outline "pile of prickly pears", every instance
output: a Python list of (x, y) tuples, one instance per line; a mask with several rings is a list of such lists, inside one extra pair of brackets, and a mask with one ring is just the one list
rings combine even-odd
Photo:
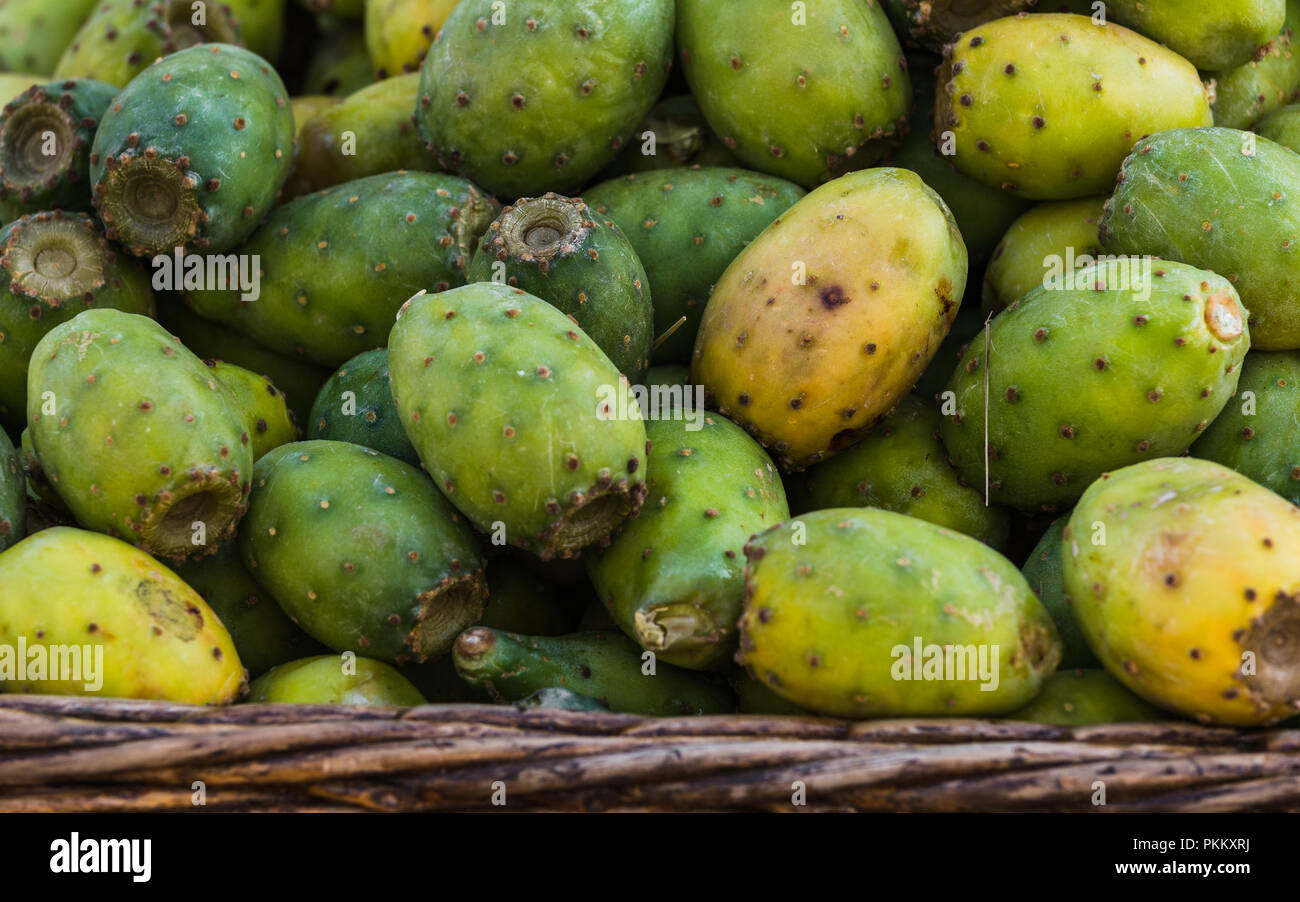
[(410, 704), (480, 702), (659, 715), (747, 713), (855, 718), (980, 716), (1069, 724), (1177, 719), (1235, 727), (1278, 724), (1300, 713), (1300, 110), (1300, 0), (992, 0), (988, 2), (704, 0), (4, 0), (0, 11), (0, 503), (0, 691), (237, 703)]

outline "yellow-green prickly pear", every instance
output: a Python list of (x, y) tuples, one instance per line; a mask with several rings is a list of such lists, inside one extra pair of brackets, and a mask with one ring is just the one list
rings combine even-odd
[(424, 704), (425, 700), (417, 688), (404, 676), (390, 665), (369, 658), (334, 655), (322, 655), (288, 662), (275, 667), (254, 681), (250, 687), (249, 703), (289, 703), (293, 704), (411, 706)]
[(1029, 704), (1006, 715), (1007, 719), (1068, 726), (1130, 722), (1154, 722), (1170, 720), (1170, 716), (1133, 694), (1106, 671), (1097, 669), (1057, 671), (1046, 680), (1041, 691)]
[(693, 357), (693, 380), (704, 385), (712, 404), (772, 450), (778, 463), (788, 470), (799, 470), (847, 447), (883, 418), (916, 381), (948, 332), (965, 290), (968, 260), (963, 240), (945, 203), (913, 171), (878, 168), (848, 174), (810, 193), (764, 230), (722, 273), (705, 310)]
[(1160, 458), (1115, 471), (1094, 482), (1075, 508), (1064, 536), (1064, 580), (1085, 638), (1106, 668), (1129, 689), (1158, 706), (1207, 723), (1245, 726), (1276, 723), (1300, 709), (1300, 508), (1222, 465), (1194, 459)]
[(117, 539), (68, 527), (54, 527), (32, 535), (0, 556), (0, 691), (154, 699), (200, 704), (225, 704), (235, 701), (246, 687), (246, 673), (226, 628), (199, 595), (159, 561)]

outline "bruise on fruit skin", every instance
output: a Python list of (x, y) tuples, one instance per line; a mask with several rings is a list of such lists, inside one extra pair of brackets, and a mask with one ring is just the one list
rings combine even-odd
[(152, 620), (167, 627), (170, 634), (185, 642), (193, 641), (203, 629), (204, 624), (202, 613), (192, 604), (182, 602), (173, 596), (170, 590), (151, 579), (139, 579), (132, 591), (133, 600), (144, 609)]

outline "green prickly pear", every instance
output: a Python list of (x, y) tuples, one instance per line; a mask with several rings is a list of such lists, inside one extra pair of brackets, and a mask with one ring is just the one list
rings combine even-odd
[(21, 540), (25, 534), (26, 492), (24, 471), (20, 465), (19, 455), (4, 430), (0, 427), (0, 552)]
[(1006, 715), (1006, 719), (1067, 726), (1071, 726), (1133, 722), (1158, 722), (1172, 719), (1169, 715), (1135, 695), (1107, 672), (1099, 669), (1059, 670), (1048, 677), (1038, 695), (1026, 705)]
[(916, 174), (904, 169), (881, 168), (852, 173), (809, 193), (772, 224), (732, 262), (717, 283), (704, 314), (693, 357), (693, 378), (705, 386), (717, 410), (740, 424), (769, 449), (783, 469), (801, 469), (846, 448), (885, 416), (920, 376), (949, 329), (965, 289), (968, 254), (947, 206)]
[(639, 410), (625, 380), (597, 345), (559, 310), (521, 290), (484, 281), (439, 294), (415, 296), (401, 310), (388, 347), (393, 396), (405, 428), (429, 473), (447, 496), (474, 524), (542, 557), (577, 557), (583, 547), (599, 542), (639, 508), (646, 492), (642, 462), (649, 451)]
[(52, 73), (59, 59), (95, 6), (97, 0), (64, 0), (52, 3), (47, 0), (0, 0), (0, 70), (39, 73)]
[(648, 501), (637, 517), (624, 525), (606, 549), (587, 559), (588, 576), (622, 631), (664, 662), (693, 669), (710, 669), (728, 660), (736, 647), (735, 625), (744, 601), (742, 548), (750, 536), (786, 519), (789, 511), (779, 474), (764, 451), (737, 426), (722, 417), (704, 417), (702, 421), (666, 419), (649, 421), (645, 431), (653, 449), (647, 470)]
[[(226, 629), (201, 597), (169, 570), (142, 551), (108, 536), (57, 526), (35, 533), (0, 555), (0, 647), (16, 648), (21, 640), (27, 647), (27, 680), (14, 669), (20, 662), (0, 653), (0, 686), (6, 691), (127, 698), (160, 699), (193, 704), (227, 704), (237, 700), (247, 687), (247, 675)], [(46, 664), (55, 665), (54, 654), (80, 652), (81, 674), (75, 673), (75, 657), (63, 657), (58, 679), (51, 668), (40, 679), (31, 671), (35, 648), (44, 646)]]
[(786, 178), (810, 188), (846, 172), (878, 164), (906, 133), (912, 97), (905, 59), (884, 11), (877, 4), (848, 0), (828, 0), (800, 7), (763, 0), (731, 0), (723, 5), (706, 0), (677, 0), (677, 41), (687, 81), (709, 124), (746, 166)]
[(435, 36), (457, 4), (459, 0), (365, 0), (364, 31), (369, 54), (380, 80), (403, 73), (417, 73)]
[(731, 679), (738, 695), (738, 713), (783, 716), (819, 716), (814, 712), (792, 702), (773, 691), (760, 680), (751, 676), (742, 668), (737, 668)]
[(322, 387), (312, 408), (309, 423), (308, 438), (350, 442), (370, 448), (418, 467), (420, 463), (419, 457), (402, 427), (400, 416), (393, 401), (389, 377), (388, 354), (386, 348), (378, 348), (358, 355), (344, 364)]
[(33, 351), (44, 334), (90, 307), (115, 308), (131, 313), (152, 315), (154, 304), (148, 276), (139, 262), (113, 250), (94, 221), (86, 214), (55, 211), (25, 216), (0, 231), (0, 422), (18, 432), (25, 420), (28, 364)]
[[(295, 125), (295, 137), (301, 134), (305, 125), (318, 114), (343, 102), (343, 98), (335, 96), (312, 94), (290, 97), (290, 103)], [(282, 200), (284, 194), (288, 192), (290, 183), (294, 182), (295, 171), (291, 170), (290, 178), (286, 182), (285, 188), (282, 192)], [(295, 163), (301, 149), (297, 148), (295, 152)]]
[(216, 377), (231, 393), (232, 408), (240, 413), (245, 432), (248, 436), (254, 462), (271, 449), (298, 440), (298, 430), (284, 394), (267, 378), (244, 368), (227, 362), (210, 360), (206, 362)]
[(918, 519), (879, 509), (839, 508), (810, 513), (752, 538), (746, 549), (746, 594), (738, 659), (754, 676), (787, 700), (822, 714), (849, 717), (999, 715), (1028, 703), (1055, 668), (1062, 650), (1051, 620), (1013, 564), (975, 539)]
[(275, 210), (240, 251), (261, 258), (261, 294), (255, 301), (244, 301), (240, 287), (186, 291), (186, 302), (201, 316), (230, 326), (276, 352), (334, 368), (361, 352), (385, 345), (399, 306), (419, 290), (441, 291), (463, 284), (474, 246), (496, 212), (495, 202), (465, 180), (441, 173), (392, 172), (352, 181), (293, 201)]
[(1002, 549), (1008, 537), (1010, 520), (1007, 511), (997, 506), (986, 506), (982, 493), (962, 483), (948, 460), (939, 438), (941, 417), (935, 404), (910, 394), (863, 440), (850, 449), (801, 473), (793, 482), (791, 492), (796, 514), (831, 508), (874, 507), (906, 514), (971, 536), (996, 549)]
[(941, 438), (959, 472), (970, 485), (987, 486), (992, 500), (1027, 510), (1054, 512), (1070, 505), (1102, 472), (1143, 460), (1183, 453), (1218, 414), (1236, 389), (1241, 363), (1251, 343), (1244, 311), (1229, 280), (1210, 272), (1168, 261), (1124, 258), (1079, 269), (1057, 286), (1036, 288), (994, 319), (988, 334), (972, 341), (949, 382)]
[(189, 0), (99, 0), (97, 7), (83, 23), (54, 66), (53, 75), (55, 79), (94, 78), (122, 88), (156, 59), (192, 46), (210, 42), (233, 44), (239, 43), (238, 31), (231, 21), (224, 6), (218, 3), (204, 4), (200, 13)]
[(596, 632), (557, 637), (525, 636), (477, 626), (458, 637), (453, 654), (457, 672), (466, 682), (485, 690), (495, 701), (517, 702), (542, 689), (562, 688), (600, 701), (614, 711), (656, 716), (670, 716), (731, 713), (735, 708), (734, 696), (722, 680), (647, 659), (641, 648), (621, 634)]
[(1074, 614), (1072, 601), (1065, 589), (1062, 550), (1064, 533), (1070, 517), (1066, 515), (1054, 520), (1032, 551), (1022, 570), (1022, 574), (1051, 617), (1062, 641), (1063, 651), (1060, 668), (1094, 668), (1100, 665), (1083, 636)]
[(1300, 352), (1248, 353), (1243, 363), (1237, 394), (1191, 448), (1191, 455), (1227, 466), (1300, 506), (1300, 449), (1296, 438), (1300, 435)]
[(653, 308), (647, 274), (630, 243), (615, 222), (593, 213), (583, 201), (550, 193), (538, 198), (525, 198), (505, 207), (484, 234), (467, 273), (468, 281), (506, 283), (544, 300), (572, 318), (632, 383), (640, 380), (647, 368), (653, 335)]
[(1149, 37), (1184, 57), (1199, 70), (1220, 71), (1240, 66), (1255, 58), (1257, 51), (1274, 37), (1283, 25), (1286, 12), (1286, 0), (1219, 0), (1208, 4), (1199, 0), (1107, 0), (1107, 6), (1115, 20)]
[(734, 167), (740, 163), (709, 126), (693, 97), (687, 94), (664, 97), (651, 111), (636, 130), (634, 139), (602, 174), (609, 177), (639, 172), (690, 167)]
[(90, 145), (99, 121), (118, 92), (117, 87), (89, 79), (75, 79), (33, 86), (6, 104), (0, 114), (0, 222), (8, 223), (22, 215), (58, 208), (66, 211), (91, 209), (88, 187)]
[(221, 0), (229, 11), (231, 24), (237, 31), (243, 43), (250, 50), (274, 64), (278, 61), (283, 41), (286, 15), (286, 0)]
[(966, 33), (945, 53), (934, 119), (938, 147), (950, 155), (958, 171), (1026, 198), (1066, 199), (1102, 193), (1110, 188), (1125, 157), (1139, 137), (1163, 130), (1212, 124), (1208, 98), (1194, 67), (1176, 54), (1119, 25), (1098, 25), (1084, 16), (1050, 14), (1001, 18)]
[(1255, 124), (1251, 129), (1259, 135), (1297, 152), (1300, 147), (1300, 104), (1291, 104), (1276, 111)]
[(421, 70), (420, 98), (415, 108), (417, 126), (444, 168), (458, 172), (504, 200), (576, 190), (616, 156), (661, 93), (672, 61), (673, 0), (527, 0), (507, 7), (490, 0), (461, 0), (434, 38)]
[(1300, 348), (1300, 311), (1290, 286), (1300, 280), (1300, 259), (1294, 248), (1300, 224), (1300, 212), (1289, 200), (1300, 196), (1300, 156), (1267, 139), (1231, 128), (1173, 130), (1142, 140), (1125, 161), (1114, 194), (1106, 201), (1099, 229), (1101, 243), (1111, 254), (1149, 254), (1220, 273), (1232, 282), (1249, 313), (1252, 345), (1261, 350), (1288, 350)]
[(371, 705), (405, 707), (422, 705), (426, 701), (417, 688), (397, 670), (383, 662), (363, 657), (345, 660), (338, 655), (331, 654), (299, 659), (278, 665), (254, 681), (249, 688), (248, 703), (337, 705), (350, 706)]
[(1246, 129), (1271, 113), (1293, 102), (1300, 93), (1300, 54), (1297, 50), (1295, 34), (1300, 25), (1300, 0), (1286, 0), (1285, 22), (1275, 36), (1256, 53), (1256, 58), (1232, 69), (1216, 73), (1210, 80), (1214, 124), (1226, 128)]
[(1065, 584), (1086, 639), (1108, 671), (1130, 690), (1158, 706), (1205, 723), (1245, 726), (1275, 723), (1300, 711), (1300, 673), (1295, 666), (1300, 620), (1300, 508), (1221, 465), (1196, 459), (1162, 458), (1112, 472), (1089, 487), (1072, 514), (1064, 539)]
[(336, 651), (350, 651), (401, 664), (436, 657), (446, 652), (458, 633), (479, 619), (486, 594), (482, 560), (472, 531), (420, 470), (370, 449), (342, 442), (312, 441), (281, 446), (269, 453), (256, 465), (249, 514), (239, 536), (242, 558), (256, 579), (272, 593), (282, 609), (308, 634)]
[(225, 43), (190, 47), (160, 59), (127, 84), (108, 109), (95, 135), (90, 160), (95, 206), (110, 238), (138, 257), (169, 253), (176, 247), (220, 254), (247, 238), (274, 200), (292, 163), (294, 128), (288, 95), (278, 75), (264, 59), (240, 47)]
[(244, 512), (253, 466), (249, 437), (223, 386), (203, 363), (150, 318), (111, 309), (90, 309), (47, 333), (33, 352), (28, 377), (28, 411), (32, 443), (45, 475), (81, 525), (138, 543), (156, 556), (177, 560), (212, 549), (232, 534)]
[[(321, 34), (304, 74), (301, 89), (306, 94), (346, 97), (375, 82), (374, 67), (370, 59), (363, 31), (332, 16), (320, 15), (317, 20)], [(356, 0), (359, 7), (362, 0)]]
[(1075, 200), (1043, 203), (1026, 212), (1012, 223), (999, 243), (986, 269), (982, 290), (982, 306), (986, 311), (998, 313), (1033, 289), (1048, 283), (1053, 275), (1059, 276), (1095, 262), (1097, 257), (1105, 253), (1098, 237), (1098, 226), (1102, 213), (1103, 198), (1092, 197)]
[(704, 309), (715, 283), (735, 257), (759, 234), (806, 193), (794, 183), (740, 169), (704, 168), (628, 175), (607, 181), (585, 191), (583, 197), (592, 211), (615, 222), (636, 251), (653, 288), (654, 335), (661, 340), (651, 353), (654, 363), (686, 363), (689, 359)]

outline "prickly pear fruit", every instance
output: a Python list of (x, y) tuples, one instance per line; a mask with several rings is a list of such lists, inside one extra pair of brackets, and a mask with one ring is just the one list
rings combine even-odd
[(1139, 722), (1157, 722), (1171, 720), (1170, 716), (1132, 693), (1106, 671), (1099, 669), (1059, 670), (1048, 677), (1038, 695), (1026, 705), (1006, 715), (1006, 719), (1067, 726)]
[(735, 708), (734, 696), (722, 680), (655, 661), (629, 638), (615, 632), (580, 633), (559, 637), (525, 636), (477, 626), (460, 635), (453, 651), (456, 670), (462, 679), (487, 691), (495, 701), (514, 702), (545, 688), (563, 688), (600, 701), (613, 711), (659, 716), (731, 713)]
[(386, 348), (378, 348), (358, 355), (344, 364), (322, 387), (311, 410), (308, 438), (350, 442), (370, 448), (418, 467), (421, 461), (402, 427), (400, 416), (393, 401), (389, 378), (388, 357)]
[(1236, 395), (1192, 447), (1191, 455), (1227, 466), (1296, 504), (1300, 504), (1300, 449), (1296, 446), (1300, 432), (1300, 352), (1252, 352), (1245, 357)]
[(718, 136), (712, 131), (693, 97), (688, 94), (665, 97), (656, 104), (637, 129), (633, 140), (602, 174), (609, 177), (668, 168), (675, 169), (694, 166), (707, 167), (735, 167), (740, 163)]
[(47, 0), (0, 0), (0, 70), (40, 73), (52, 73), (57, 62), (95, 6), (96, 0), (68, 0), (52, 3)]
[(1257, 123), (1252, 130), (1259, 135), (1295, 151), (1300, 147), (1300, 104), (1291, 104), (1276, 111)]
[(1098, 256), (1104, 254), (1098, 238), (1098, 224), (1102, 213), (1103, 197), (1089, 197), (1075, 200), (1043, 203), (1026, 212), (1010, 225), (994, 252), (984, 275), (982, 305), (986, 311), (998, 313), (1036, 287), (1059, 281), (1066, 273), (1095, 262)]
[(1252, 345), (1261, 350), (1300, 349), (1300, 312), (1290, 285), (1300, 280), (1300, 259), (1292, 249), (1300, 226), (1300, 212), (1288, 200), (1300, 196), (1300, 156), (1267, 139), (1229, 128), (1168, 131), (1141, 141), (1125, 161), (1117, 187), (1103, 209), (1099, 232), (1102, 244), (1111, 254), (1149, 254), (1221, 273), (1232, 282), (1249, 313)]
[(244, 512), (253, 463), (249, 436), (221, 384), (203, 363), (150, 318), (111, 309), (90, 309), (47, 333), (33, 352), (28, 377), (28, 413), (32, 443), (46, 476), (81, 525), (138, 543), (156, 556), (175, 559), (206, 552), (233, 534)]
[(347, 662), (336, 653), (301, 659), (278, 665), (254, 681), (250, 687), (248, 703), (341, 705), (348, 706), (371, 705), (405, 707), (422, 705), (426, 701), (417, 688), (397, 670), (383, 662), (359, 656)]
[(597, 344), (559, 310), (521, 290), (484, 281), (443, 293), (413, 297), (399, 314), (388, 349), (393, 396), (405, 428), (429, 473), (450, 500), (481, 529), (504, 533), (506, 541), (544, 557), (577, 557), (583, 547), (599, 542), (639, 508), (645, 495), (646, 432), (627, 384)]
[(273, 448), (298, 440), (298, 432), (292, 412), (288, 408), (285, 396), (268, 378), (236, 365), (221, 361), (209, 360), (207, 364), (215, 376), (231, 393), (232, 408), (240, 414), (245, 432), (249, 435), (254, 462)]
[(365, 0), (364, 33), (370, 58), (380, 80), (403, 73), (417, 73), (435, 36), (457, 4), (458, 0)]
[(905, 59), (885, 13), (878, 5), (850, 0), (828, 0), (800, 8), (758, 0), (736, 0), (720, 5), (709, 0), (677, 0), (677, 40), (687, 81), (708, 122), (746, 166), (786, 178), (811, 188), (846, 172), (878, 164), (906, 133), (912, 97)]
[(1199, 70), (1218, 71), (1242, 65), (1254, 58), (1259, 48), (1268, 43), (1284, 24), (1286, 0), (1222, 0), (1209, 4), (1196, 0), (1107, 0), (1107, 5), (1114, 20), (1149, 37), (1184, 57)]
[(779, 474), (764, 451), (738, 427), (722, 417), (706, 417), (701, 424), (666, 419), (647, 422), (646, 432), (653, 449), (647, 476), (648, 501), (637, 518), (624, 525), (607, 548), (586, 560), (590, 580), (622, 631), (664, 662), (694, 669), (708, 669), (728, 660), (736, 647), (735, 625), (744, 600), (742, 548), (749, 537), (787, 519), (789, 512)]
[[(160, 699), (193, 704), (225, 704), (235, 701), (246, 688), (246, 673), (226, 629), (201, 597), (167, 568), (139, 549), (107, 536), (65, 527), (55, 527), (36, 533), (0, 555), (0, 646), (26, 645), (26, 680), (16, 673), (17, 660), (0, 658), (0, 685), (7, 691), (128, 698)], [(51, 668), (38, 678), (31, 668), (38, 657), (53, 668), (59, 653), (80, 654), (80, 674), (63, 669), (58, 680)], [(77, 657), (63, 657), (62, 666), (68, 669)], [(45, 655), (32, 654), (44, 645)]]
[(298, 196), (360, 178), (398, 170), (432, 170), (437, 164), (424, 148), (411, 121), (411, 111), (415, 104), (419, 75), (409, 74), (386, 79), (361, 89), (320, 112), (300, 127), (297, 152), (286, 192)]
[(1069, 287), (1035, 289), (994, 319), (988, 336), (971, 341), (949, 384), (941, 439), (967, 484), (989, 488), (992, 500), (1027, 510), (1054, 512), (1069, 506), (1103, 472), (1151, 458), (1182, 454), (1218, 414), (1236, 390), (1241, 362), (1251, 344), (1244, 311), (1231, 284), (1219, 275), (1169, 261), (1124, 258), (1075, 270)]
[(1084, 635), (1107, 670), (1135, 693), (1158, 706), (1202, 722), (1243, 726), (1273, 723), (1300, 711), (1300, 674), (1295, 665), (1300, 633), (1300, 509), (1224, 466), (1194, 459), (1164, 458), (1124, 468), (1092, 484), (1075, 509), (1064, 537), (1065, 584)]
[(900, 35), (910, 43), (938, 52), (961, 33), (998, 18), (1029, 10), (1037, 5), (1037, 0), (881, 0), (881, 4)]
[(968, 344), (983, 332), (986, 318), (975, 300), (976, 285), (972, 282), (967, 284), (965, 296), (947, 336), (940, 345), (931, 361), (912, 389), (912, 393), (927, 401), (941, 402), (940, 394), (946, 387), (954, 368), (965, 352)]
[(1120, 25), (1096, 25), (1085, 16), (1051, 14), (1003, 18), (967, 32), (947, 51), (940, 75), (934, 124), (939, 146), (951, 153), (957, 170), (1025, 198), (1065, 199), (1103, 193), (1110, 189), (1122, 162), (1138, 138), (1162, 130), (1212, 124), (1207, 96), (1194, 67), (1181, 57)]
[[(598, 215), (614, 221), (634, 248), (653, 286), (654, 332), (657, 339), (669, 334), (651, 353), (655, 363), (684, 363), (689, 360), (703, 311), (713, 287), (728, 265), (753, 239), (806, 193), (791, 182), (739, 169), (705, 168), (630, 175), (608, 181), (584, 192), (584, 200)], [(684, 316), (686, 321), (673, 330)]]
[(935, 404), (910, 394), (870, 433), (854, 447), (805, 471), (793, 479), (791, 493), (798, 513), (841, 507), (874, 507), (906, 514), (971, 536), (998, 550), (1004, 546), (1009, 532), (1009, 515), (1004, 508), (985, 505), (982, 493), (960, 482), (939, 440), (941, 417)]
[(343, 442), (312, 441), (280, 446), (257, 463), (248, 518), (238, 537), (244, 562), (294, 622), (314, 638), (337, 651), (352, 651), (400, 664), (443, 655), (459, 632), (480, 619), (486, 594), (482, 561), (473, 532), (418, 469), (372, 450)]
[(1296, 30), (1300, 28), (1300, 0), (1286, 0), (1285, 22), (1275, 36), (1256, 53), (1257, 58), (1235, 68), (1216, 73), (1209, 82), (1213, 90), (1212, 110), (1215, 124), (1226, 128), (1246, 129), (1274, 111), (1291, 103), (1300, 95), (1300, 50), (1296, 45)]
[(596, 699), (581, 695), (570, 690), (561, 688), (544, 688), (514, 703), (515, 707), (522, 709), (537, 708), (590, 712), (609, 712), (609, 707)]
[(737, 672), (732, 675), (732, 682), (738, 697), (738, 713), (786, 716), (818, 716), (815, 712), (794, 703), (777, 694), (760, 680), (750, 676), (743, 668), (737, 668)]
[(484, 234), (468, 271), (468, 281), (505, 283), (543, 299), (571, 317), (631, 382), (638, 382), (649, 365), (649, 354), (654, 335), (653, 308), (647, 274), (629, 241), (615, 222), (592, 212), (583, 201), (550, 193), (538, 198), (525, 198), (504, 208)]
[(88, 182), (90, 147), (98, 122), (118, 92), (117, 87), (89, 79), (75, 79), (33, 86), (7, 103), (0, 114), (0, 222), (8, 223), (24, 214), (59, 208), (68, 211), (90, 209)]
[(207, 43), (239, 44), (238, 31), (231, 21), (224, 6), (218, 3), (204, 4), (202, 22), (197, 22), (191, 0), (100, 0), (95, 10), (84, 22), (58, 60), (52, 73), (55, 79), (94, 78), (122, 88), (156, 59), (196, 45)]
[(26, 216), (0, 230), (0, 422), (18, 431), (25, 420), (28, 361), (39, 340), (49, 331), (90, 307), (116, 308), (131, 313), (152, 315), (154, 303), (148, 276), (137, 260), (118, 254), (107, 242), (94, 220), (84, 214), (53, 211)]
[[(336, 96), (310, 94), (312, 95), (301, 95), (290, 98), (290, 103), (295, 125), (295, 137), (301, 134), (305, 125), (318, 114), (343, 102), (344, 98)], [(285, 193), (288, 189), (288, 185), (294, 180), (295, 171), (291, 170), (290, 178), (286, 182)], [(295, 151), (295, 164), (301, 150), (300, 146)]]
[(509, 632), (538, 636), (559, 636), (574, 632), (582, 612), (583, 594), (561, 586), (539, 574), (526, 559), (526, 553), (508, 549), (504, 554), (489, 561), (487, 568), (488, 600), (480, 625)]
[(811, 513), (752, 538), (746, 549), (746, 594), (738, 661), (779, 695), (813, 711), (844, 717), (997, 715), (1013, 710), (1031, 699), (1060, 660), (1060, 643), (1050, 619), (1016, 568), (1003, 557), (972, 538), (912, 517), (878, 509), (840, 508)]
[(303, 93), (343, 97), (354, 93), (375, 81), (374, 67), (370, 59), (363, 32), (350, 24), (329, 16), (317, 16), (321, 35), (304, 73), (301, 89)]
[(1022, 570), (1022, 574), (1051, 617), (1062, 641), (1063, 649), (1060, 668), (1095, 668), (1101, 666), (1084, 638), (1074, 614), (1072, 601), (1065, 589), (1062, 550), (1064, 532), (1070, 517), (1066, 515), (1054, 520), (1032, 551)]
[(849, 446), (884, 417), (917, 380), (948, 331), (965, 288), (968, 255), (945, 203), (912, 171), (882, 167), (854, 173), (819, 188), (794, 205), (741, 252), (717, 282), (704, 314), (693, 357), (693, 379), (706, 387), (718, 409), (775, 452), (776, 461), (787, 470), (801, 469)]
[(175, 573), (202, 597), (227, 629), (250, 678), (256, 678), (274, 666), (306, 656), (328, 652), (326, 648), (307, 635), (286, 616), (269, 593), (256, 582), (241, 561), (237, 545), (229, 543), (220, 547), (214, 555), (183, 563), (176, 568)]
[(229, 13), (231, 24), (237, 31), (242, 42), (248, 49), (274, 64), (278, 61), (283, 41), (286, 15), (286, 0), (222, 0)]
[(242, 241), (254, 230), (284, 182), (292, 159), (294, 128), (287, 93), (278, 75), (262, 57), (229, 43), (194, 46), (162, 58), (130, 82), (111, 104), (95, 135), (90, 160), (95, 206), (110, 238), (138, 257), (169, 253), (177, 247), (220, 254)]
[(276, 209), (240, 252), (261, 257), (261, 293), (255, 302), (241, 300), (241, 289), (188, 291), (185, 300), (198, 314), (234, 328), (276, 352), (335, 368), (360, 352), (384, 346), (399, 306), (419, 289), (438, 291), (463, 284), (474, 246), (496, 212), (495, 202), (465, 180), (439, 173), (392, 172), (353, 181), (296, 200)]
[(458, 172), (504, 200), (576, 190), (615, 157), (662, 92), (672, 60), (673, 0), (528, 0), (508, 9), (491, 0), (461, 0), (433, 41), (421, 70), (420, 98), (414, 112), (420, 131), (444, 168)]
[(24, 472), (20, 465), (19, 455), (4, 430), (0, 427), (0, 552), (21, 540), (25, 533), (26, 492)]

